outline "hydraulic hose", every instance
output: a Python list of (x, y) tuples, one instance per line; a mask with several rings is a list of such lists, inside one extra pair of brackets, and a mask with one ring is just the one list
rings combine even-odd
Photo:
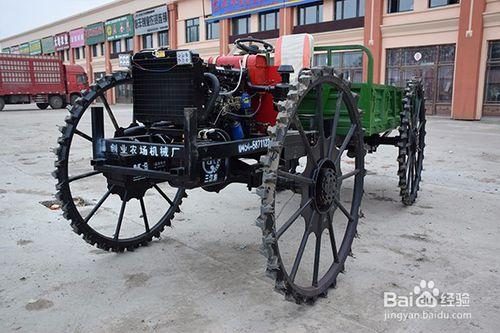
[(212, 110), (219, 95), (220, 91), (220, 83), (218, 79), (214, 74), (210, 73), (204, 73), (205, 78), (206, 78), (210, 81), (211, 85), (212, 94), (207, 104), (206, 108), (206, 112), (208, 113)]

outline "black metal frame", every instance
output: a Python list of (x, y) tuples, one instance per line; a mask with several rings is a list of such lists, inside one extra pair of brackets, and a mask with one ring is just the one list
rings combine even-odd
[[(259, 186), (261, 181), (261, 174), (258, 163), (251, 165), (238, 160), (238, 158), (249, 158), (257, 160), (261, 155), (266, 154), (270, 140), (268, 136), (256, 137), (248, 139), (220, 142), (197, 142), (197, 125), (196, 108), (185, 108), (184, 113), (184, 130), (175, 130), (177, 134), (181, 131), (185, 139), (183, 144), (154, 143), (142, 141), (150, 137), (149, 135), (128, 136), (108, 139), (104, 137), (104, 109), (100, 107), (91, 107), (91, 113), (93, 148), (93, 157), (92, 164), (95, 170), (105, 173), (114, 173), (132, 176), (140, 176), (168, 182), (183, 188), (192, 188), (217, 185), (226, 185), (233, 182), (246, 183), (250, 188)], [(204, 171), (199, 169), (202, 162), (208, 159), (226, 160), (224, 177), (212, 183), (203, 182)], [(148, 159), (156, 162), (169, 161), (173, 167), (166, 170), (152, 170), (112, 164), (112, 161), (124, 160), (128, 159), (128, 165), (133, 165)], [(131, 146), (140, 147), (145, 154), (141, 155), (139, 151), (133, 155), (129, 154)], [(304, 154), (295, 148), (290, 150), (289, 155), (295, 157)], [(231, 159), (231, 168), (228, 168), (227, 159)], [(294, 145), (294, 140), (289, 140), (290, 148)], [(151, 156), (149, 151), (155, 151), (155, 155)], [(163, 152), (160, 157), (159, 152)]]

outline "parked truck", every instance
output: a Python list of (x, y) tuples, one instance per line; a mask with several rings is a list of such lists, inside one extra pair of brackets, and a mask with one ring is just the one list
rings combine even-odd
[(53, 109), (58, 109), (63, 108), (68, 104), (74, 104), (77, 98), (81, 96), (81, 91), (88, 89), (88, 83), (87, 76), (83, 68), (78, 65), (64, 65), (59, 58), (51, 56), (35, 56), (11, 54), (0, 54), (0, 111), (4, 109), (5, 104), (24, 104), (35, 103), (41, 109), (46, 109), (49, 105)]

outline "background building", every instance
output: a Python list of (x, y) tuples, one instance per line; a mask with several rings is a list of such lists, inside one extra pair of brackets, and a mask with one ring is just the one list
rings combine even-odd
[[(450, 116), (456, 119), (479, 119), (483, 116), (500, 114), (500, 0), (258, 0), (245, 1), (225, 0), (118, 0), (107, 5), (1, 40), (2, 52), (59, 55), (65, 62), (80, 64), (86, 69), (91, 81), (119, 69), (119, 54), (136, 52), (143, 48), (155, 48), (161, 46), (195, 49), (205, 58), (228, 52), (236, 38), (247, 36), (273, 41), (281, 35), (307, 32), (314, 35), (316, 45), (364, 44), (372, 50), (375, 60), (374, 82), (398, 85), (404, 85), (406, 79), (418, 74), (424, 80), (429, 114)], [(356, 82), (363, 79), (362, 71), (367, 62), (359, 52), (344, 52), (333, 55), (333, 64)], [(116, 92), (116, 102), (128, 102), (131, 98), (130, 89), (124, 88)], [(315, 54), (316, 64), (326, 63), (326, 54)]]

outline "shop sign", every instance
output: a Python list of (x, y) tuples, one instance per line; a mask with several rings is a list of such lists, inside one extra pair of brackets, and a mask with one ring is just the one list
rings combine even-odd
[(29, 43), (22, 43), (24, 44), (20, 44), (19, 49), (19, 53), (22, 54), (30, 54), (30, 47)]
[(158, 7), (138, 12), (134, 15), (135, 29), (135, 35), (141, 35), (155, 32), (168, 29), (168, 20), (167, 7), (165, 6)]
[(13, 46), (10, 48), (11, 54), (20, 54), (20, 49), (19, 45), (15, 45), (17, 46)]
[(422, 53), (420, 52), (416, 52), (414, 55), (415, 62), (416, 60), (417, 62), (421, 60), (422, 58)]
[(41, 41), (42, 47), (42, 53), (47, 54), (53, 53), (55, 52), (54, 43), (54, 37), (50, 36), (52, 37), (47, 37), (42, 39)]
[(106, 38), (105, 33), (104, 26), (105, 25), (101, 22), (89, 25), (85, 28), (85, 34), (86, 44), (89, 45), (93, 45), (98, 44), (104, 42)]
[(131, 37), (134, 35), (134, 21), (132, 15), (129, 15), (121, 17), (106, 22), (105, 24), (106, 36), (108, 41), (118, 40), (119, 39)]
[(41, 46), (41, 41), (39, 40), (34, 40), (29, 43), (30, 51), (30, 55), (37, 55), (41, 54), (42, 51)]
[(259, 7), (282, 4), (283, 5), (288, 2), (302, 2), (300, 1), (274, 0), (247, 0), (243, 1), (225, 0), (211, 0), (212, 15), (215, 16), (227, 14), (235, 12), (247, 10)]
[(69, 35), (67, 32), (55, 35), (54, 40), (55, 51), (59, 51), (63, 50), (68, 49), (70, 48)]
[(85, 31), (82, 27), (81, 29), (78, 29), (70, 31), (69, 35), (70, 37), (70, 44), (71, 48), (76, 48), (81, 47), (85, 45), (85, 38), (84, 40)]
[(10, 54), (10, 48), (3, 48), (2, 51), (2, 53), (5, 53)]

